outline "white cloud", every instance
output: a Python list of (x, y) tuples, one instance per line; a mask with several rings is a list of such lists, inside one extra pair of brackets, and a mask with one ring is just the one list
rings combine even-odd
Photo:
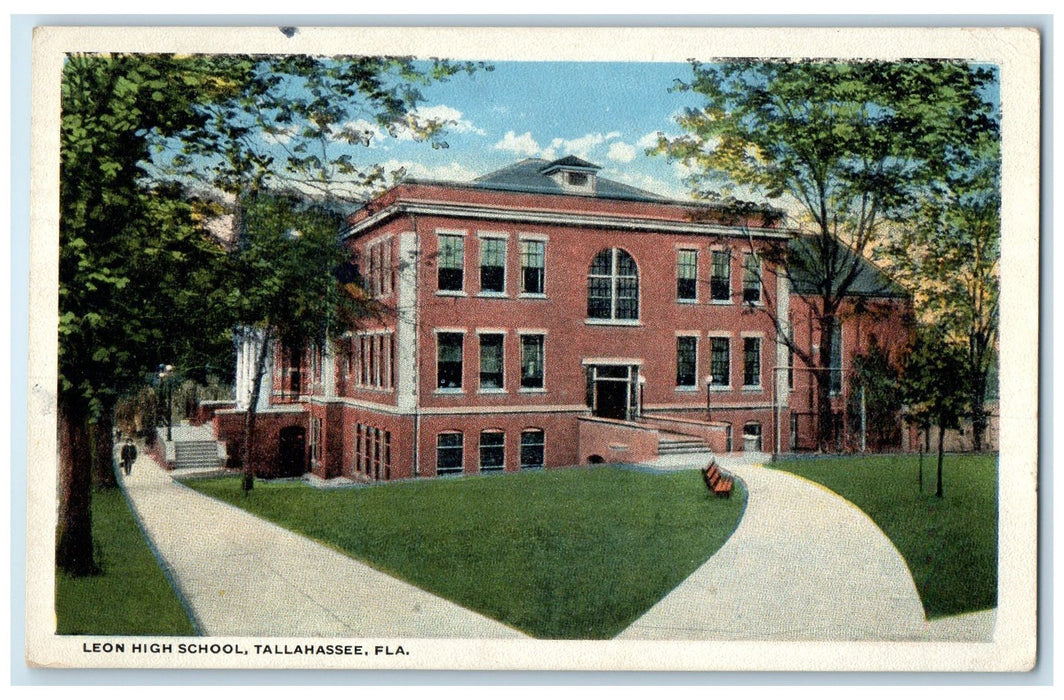
[(416, 109), (415, 115), (418, 119), (439, 121), (445, 125), (445, 130), (456, 133), (473, 133), (479, 135), (485, 135), (485, 131), (476, 126), (469, 120), (463, 118), (463, 113), (455, 108), (443, 104)]
[(535, 156), (542, 153), (541, 148), (536, 140), (532, 137), (530, 132), (526, 132), (519, 136), (512, 131), (508, 131), (506, 134), (494, 147), (496, 149), (513, 152), (519, 155), (531, 156)]
[(651, 132), (646, 134), (636, 142), (636, 146), (641, 149), (655, 148), (658, 144), (658, 139), (662, 132)]
[(659, 195), (679, 200), (690, 200), (690, 192), (681, 185), (658, 179), (650, 175), (628, 169), (611, 169), (605, 174), (610, 178)]
[(400, 169), (404, 169), (408, 177), (423, 179), (457, 181), (467, 181), (473, 179), (481, 174), (464, 165), (460, 164), (455, 160), (447, 164), (428, 166), (415, 161), (391, 159), (380, 164), (386, 172), (392, 172)]
[(636, 156), (636, 149), (631, 145), (622, 141), (616, 141), (610, 144), (607, 154), (608, 158), (613, 161), (628, 163), (634, 160)]

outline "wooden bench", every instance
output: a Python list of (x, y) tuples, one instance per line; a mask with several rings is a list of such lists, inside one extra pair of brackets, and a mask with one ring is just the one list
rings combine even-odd
[(711, 463), (701, 470), (704, 483), (708, 491), (718, 497), (730, 498), (733, 485), (733, 479), (722, 475), (714, 460)]

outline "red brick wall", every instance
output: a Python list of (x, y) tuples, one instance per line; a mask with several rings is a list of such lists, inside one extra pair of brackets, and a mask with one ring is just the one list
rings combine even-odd
[(636, 463), (650, 461), (657, 457), (659, 432), (655, 429), (648, 427), (637, 427), (611, 420), (594, 418), (583, 418), (578, 421), (579, 447), (579, 464), (585, 464), (600, 460), (607, 463)]
[[(307, 417), (301, 412), (289, 412), (267, 411), (257, 413), (254, 441), (251, 451), (251, 457), (253, 473), (257, 476), (267, 478), (280, 476), (279, 453), (280, 444), (279, 433), (283, 428), (292, 426), (307, 427)], [(229, 466), (239, 468), (243, 453), (245, 412), (235, 411), (218, 411), (214, 418), (214, 430), (218, 440), (225, 441), (229, 458)], [(306, 436), (309, 444), (309, 429)]]

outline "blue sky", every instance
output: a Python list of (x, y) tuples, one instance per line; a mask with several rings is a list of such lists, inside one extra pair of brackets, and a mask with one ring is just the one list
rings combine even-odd
[(600, 175), (672, 197), (687, 198), (680, 167), (659, 156), (645, 156), (645, 150), (658, 132), (675, 135), (680, 132), (672, 117), (685, 107), (698, 104), (697, 97), (668, 90), (675, 80), (690, 78), (690, 68), (684, 63), (534, 63), (496, 62), (493, 71), (480, 71), (471, 76), (463, 74), (424, 90), (426, 100), (421, 112), (455, 122), (448, 128), (445, 138), (450, 147), (436, 150), (408, 139), (375, 138), (373, 147), (358, 149), (357, 159), (385, 164), (389, 169), (403, 165), (411, 177), (468, 180), (530, 156), (551, 159), (573, 154), (603, 167)]

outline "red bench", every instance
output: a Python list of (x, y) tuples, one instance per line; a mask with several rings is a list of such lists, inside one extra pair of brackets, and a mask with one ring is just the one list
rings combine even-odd
[(733, 479), (722, 475), (714, 460), (710, 462), (711, 463), (701, 470), (704, 483), (708, 491), (718, 497), (730, 498), (733, 485)]

